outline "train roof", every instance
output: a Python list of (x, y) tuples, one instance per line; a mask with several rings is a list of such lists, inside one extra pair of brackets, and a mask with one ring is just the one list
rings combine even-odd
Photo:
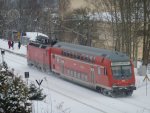
[(57, 47), (61, 48), (65, 50), (71, 50), (76, 52), (80, 52), (84, 54), (84, 53), (87, 54), (95, 56), (100, 56), (105, 57), (112, 60), (114, 62), (118, 62), (116, 61), (121, 62), (128, 61), (131, 59), (125, 54), (120, 52), (107, 50), (105, 49), (103, 49), (91, 47), (81, 45), (71, 44), (63, 42), (59, 42), (57, 43), (52, 47)]

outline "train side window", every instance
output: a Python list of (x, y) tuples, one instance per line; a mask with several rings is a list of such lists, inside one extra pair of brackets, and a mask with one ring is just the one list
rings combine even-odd
[(74, 71), (74, 77), (77, 78), (77, 73), (78, 72)]
[(105, 67), (104, 70), (104, 75), (107, 75), (107, 71)]
[(81, 60), (83, 60), (83, 56), (81, 54)]
[(95, 58), (95, 57), (93, 57), (92, 61), (94, 64)]
[(84, 73), (82, 73), (81, 76), (81, 80), (85, 81), (84, 80)]
[(89, 62), (89, 57), (90, 56), (86, 55), (86, 61)]
[(70, 75), (73, 76), (73, 72), (74, 71), (70, 70)]
[(57, 58), (57, 63), (59, 63), (59, 57), (57, 55), (56, 60)]
[(66, 56), (66, 52), (64, 51), (63, 50), (63, 55)]
[(78, 79), (82, 78), (81, 77), (81, 75), (79, 71), (78, 73)]
[(66, 50), (65, 54), (66, 58), (68, 56), (68, 52)]
[(64, 56), (64, 51), (62, 51), (62, 55)]
[(74, 59), (76, 59), (76, 53), (74, 53), (73, 56)]
[(70, 73), (70, 71), (67, 67), (67, 75), (71, 74)]
[(98, 67), (98, 75), (101, 75), (101, 69), (102, 68)]
[(74, 53), (70, 53), (70, 57), (73, 58), (74, 57)]
[(69, 57), (72, 58), (72, 53), (70, 51)]
[(48, 50), (46, 50), (46, 57), (48, 54)]
[(68, 53), (68, 57), (71, 57), (71, 53), (69, 51)]
[(69, 51), (68, 53), (67, 51), (67, 57), (71, 56), (70, 55)]
[(85, 75), (85, 81), (87, 81), (87, 75)]
[(77, 55), (77, 59), (80, 59), (80, 55)]
[(90, 56), (90, 62), (93, 62), (93, 56)]
[(66, 56), (69, 57), (69, 53), (68, 51)]

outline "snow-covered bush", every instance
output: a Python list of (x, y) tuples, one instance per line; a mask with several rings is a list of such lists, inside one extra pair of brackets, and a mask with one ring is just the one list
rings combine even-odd
[(8, 74), (11, 74), (5, 71), (0, 71), (0, 113), (30, 113), (31, 108), (31, 103), (30, 105), (28, 104), (29, 107), (27, 107), (28, 94), (28, 89), (21, 79), (20, 77), (13, 77)]
[(29, 93), (28, 91), (29, 97), (29, 99), (32, 100), (42, 100), (47, 96), (42, 93), (42, 89), (36, 87), (35, 84), (30, 84)]
[(30, 100), (42, 100), (47, 96), (42, 94), (42, 89), (37, 88), (34, 84), (31, 84), (29, 88), (25, 83), (21, 78), (22, 77), (16, 77), (12, 72), (8, 70), (9, 69), (3, 66), (5, 65), (1, 65), (2, 68), (0, 68), (0, 113), (31, 113), (31, 104)]

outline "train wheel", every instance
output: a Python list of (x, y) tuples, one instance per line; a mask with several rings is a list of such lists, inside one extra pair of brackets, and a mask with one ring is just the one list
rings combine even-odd
[(114, 98), (118, 97), (117, 96), (115, 92), (113, 91), (112, 90), (110, 96)]
[(127, 91), (126, 94), (126, 96), (132, 96), (133, 92), (133, 90), (129, 91)]
[(102, 88), (98, 87), (96, 87), (96, 91), (100, 93), (102, 93)]
[(108, 91), (105, 89), (100, 90), (102, 91), (102, 94), (106, 96), (107, 94), (108, 96)]

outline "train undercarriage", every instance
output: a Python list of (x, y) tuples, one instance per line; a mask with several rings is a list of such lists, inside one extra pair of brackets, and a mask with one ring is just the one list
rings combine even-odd
[[(122, 97), (131, 96), (133, 92), (134, 89), (135, 91), (136, 87), (134, 86), (130, 86), (128, 87), (115, 87), (110, 90), (109, 90), (105, 88), (100, 87), (96, 87), (96, 90), (100, 93), (106, 96), (117, 98), (115, 97)], [(37, 63), (30, 60), (27, 60), (29, 66), (34, 66), (40, 70), (42, 70), (44, 72), (50, 72), (51, 71), (50, 67), (44, 66), (42, 64), (42, 66), (38, 64)]]
[(118, 97), (122, 97), (131, 96), (133, 94), (133, 90), (137, 89), (135, 88), (137, 87), (131, 86), (123, 88), (119, 87), (116, 87), (111, 90), (110, 90), (103, 88), (97, 87), (96, 90), (100, 93), (106, 96), (114, 97), (114, 98)]

